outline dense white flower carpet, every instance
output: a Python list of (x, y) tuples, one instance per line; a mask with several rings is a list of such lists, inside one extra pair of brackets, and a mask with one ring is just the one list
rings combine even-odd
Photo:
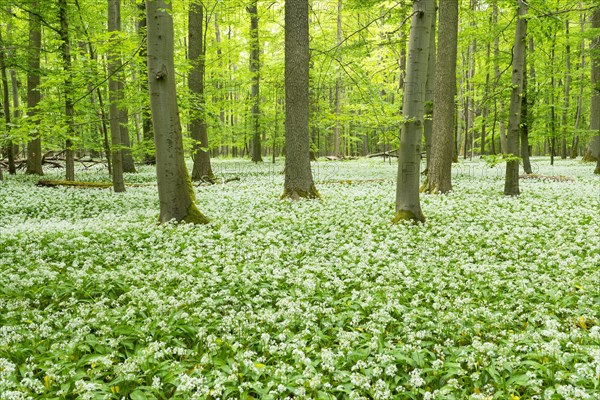
[[(422, 207), (427, 220), (424, 225), (393, 225), (396, 165), (374, 160), (313, 164), (313, 172), (323, 201), (279, 201), (283, 186), (282, 163), (253, 165), (245, 161), (215, 161), (214, 170), (219, 178), (240, 177), (237, 181), (195, 188), (198, 206), (212, 221), (208, 226), (157, 225), (158, 202), (152, 167), (125, 178), (131, 185), (123, 195), (100, 189), (36, 188), (34, 177), (7, 177), (0, 185), (0, 399), (310, 399), (598, 399), (600, 395), (600, 181), (590, 164), (559, 160), (553, 168), (542, 158), (533, 160), (535, 172), (545, 176), (569, 176), (572, 180), (522, 179), (520, 198), (503, 197), (502, 165), (489, 169), (482, 161), (464, 162), (453, 167), (453, 194), (421, 196)], [(79, 180), (107, 180), (106, 171), (78, 171)], [(48, 170), (48, 178), (58, 178), (62, 171)]]

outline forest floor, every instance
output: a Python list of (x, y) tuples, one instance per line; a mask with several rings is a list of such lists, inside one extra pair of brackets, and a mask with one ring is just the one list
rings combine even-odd
[[(120, 195), (108, 189), (36, 188), (36, 178), (19, 175), (0, 182), (0, 399), (80, 398), (97, 399), (283, 399), (600, 399), (600, 181), (591, 164), (559, 160), (551, 167), (547, 158), (534, 158), (534, 172), (546, 176), (568, 176), (574, 180), (522, 179), (520, 198), (503, 197), (502, 165), (490, 169), (481, 161), (463, 161), (453, 168), (453, 194), (421, 196), (425, 225), (393, 224), (396, 164), (376, 160), (314, 163), (312, 170), (323, 201), (279, 201), (283, 186), (282, 163), (254, 165), (247, 161), (214, 161), (213, 168), (219, 179), (241, 178), (227, 183), (195, 187), (199, 209), (214, 222), (204, 226), (157, 224), (158, 204), (153, 167), (142, 167), (138, 174), (126, 175), (126, 182), (136, 184)], [(105, 170), (77, 172), (77, 180), (109, 181)], [(48, 170), (46, 179), (62, 179), (62, 170)]]

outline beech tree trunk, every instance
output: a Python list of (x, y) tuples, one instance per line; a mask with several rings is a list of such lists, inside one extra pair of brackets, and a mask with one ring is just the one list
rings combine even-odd
[(426, 192), (431, 193), (447, 193), (452, 189), (451, 180), (451, 168), (454, 150), (455, 116), (456, 74), (457, 54), (458, 18), (458, 0), (441, 0), (439, 7), (439, 20), (437, 56), (433, 109), (432, 145)]
[[(596, 51), (596, 54), (592, 53), (591, 64), (591, 73), (592, 95), (590, 111), (590, 130), (598, 133), (597, 137), (600, 142), (600, 56), (597, 51), (600, 49), (600, 33), (593, 42), (593, 47)], [(597, 7), (592, 16), (592, 28), (600, 28), (600, 7)], [(596, 174), (600, 174), (600, 144), (598, 147), (598, 151), (595, 155), (596, 159), (596, 166), (594, 172)]]
[[(520, 155), (522, 159), (524, 172), (531, 175), (532, 171), (529, 154), (529, 142), (528, 138), (529, 132), (529, 123), (530, 119), (529, 115), (528, 102), (531, 95), (528, 91), (528, 81), (527, 74), (524, 72), (523, 81), (523, 93), (521, 99), (521, 119), (519, 127), (520, 129)], [(525, 61), (527, 58), (527, 54), (526, 56)], [(526, 67), (526, 60), (525, 65)]]
[[(154, 165), (156, 161), (154, 153), (155, 151), (154, 141), (152, 129), (152, 124), (149, 99), (145, 99), (142, 106), (142, 134), (144, 146), (144, 163), (148, 165)], [(142, 42), (139, 53), (140, 58), (146, 61), (147, 55), (147, 23), (145, 11), (145, 0), (138, 4), (138, 8), (139, 14), (136, 27), (138, 36)], [(140, 79), (140, 88), (144, 93), (148, 93), (148, 81), (145, 79)], [(147, 71), (145, 65), (140, 67), (140, 76), (147, 76)]]
[(64, 81), (65, 115), (67, 126), (67, 138), (65, 143), (66, 173), (66, 181), (74, 181), (75, 177), (74, 164), (74, 154), (72, 138), (75, 136), (74, 119), (73, 88), (71, 70), (71, 62), (68, 17), (67, 0), (58, 0), (59, 11), (60, 27), (59, 31), (61, 42), (61, 52), (64, 74)]
[(159, 221), (163, 223), (173, 220), (194, 223), (207, 223), (208, 219), (198, 210), (194, 202), (195, 198), (189, 175), (185, 164), (180, 120), (177, 102), (174, 60), (174, 40), (171, 2), (166, 2), (162, 0), (147, 0), (146, 5), (148, 25), (148, 74), (153, 128), (156, 146), (156, 160), (157, 182), (160, 205), (160, 214)]
[(286, 109), (285, 124), (285, 172), (284, 191), (281, 197), (296, 200), (303, 198), (316, 198), (320, 197), (313, 180), (310, 162), (309, 113), (309, 43), (308, 2), (304, 0), (285, 0), (285, 105)]
[[(515, 38), (513, 50), (512, 85), (507, 142), (507, 155), (516, 157), (519, 153), (519, 127), (521, 118), (521, 97), (523, 89), (523, 80), (525, 72), (525, 54), (527, 23), (526, 17), (528, 5), (523, 0), (518, 0), (519, 7), (515, 33)], [(504, 195), (516, 196), (520, 194), (519, 187), (519, 160), (511, 160), (506, 163)]]
[(561, 159), (567, 159), (567, 137), (569, 129), (568, 124), (568, 120), (570, 89), (571, 74), (569, 35), (569, 20), (565, 21), (566, 37), (565, 60), (565, 71), (564, 94), (562, 117), (561, 153)]
[(260, 113), (260, 56), (259, 25), (257, 0), (253, 0), (247, 10), (250, 15), (250, 72), (252, 77), (251, 94), (252, 102), (251, 117), (252, 137), (251, 160), (254, 162), (262, 162), (261, 146)]
[[(334, 146), (333, 155), (338, 157), (343, 156), (340, 145), (341, 141), (341, 124), (340, 120), (341, 110), (342, 86), (342, 78), (341, 67), (338, 65), (335, 87), (335, 119), (334, 136), (333, 140)], [(338, 0), (337, 9), (337, 46), (338, 54), (341, 54), (339, 47), (342, 43), (343, 38), (342, 25), (342, 0)]]
[(192, 102), (190, 128), (190, 134), (193, 140), (192, 152), (193, 158), (192, 180), (199, 180), (206, 179), (210, 180), (214, 179), (214, 175), (212, 171), (210, 157), (208, 150), (209, 145), (205, 115), (205, 96), (204, 92), (205, 68), (205, 52), (206, 48), (205, 43), (204, 14), (203, 5), (196, 2), (191, 2), (188, 14), (188, 56), (192, 66), (188, 76), (188, 87), (192, 96)]
[[(117, 75), (121, 66), (121, 61), (117, 50), (118, 42), (115, 37), (111, 35), (111, 44), (108, 56), (109, 94), (110, 109), (109, 114), (111, 138), (112, 179), (113, 185), (114, 192), (125, 192), (125, 187), (123, 177), (122, 141), (121, 128), (120, 107), (119, 103), (122, 99), (119, 93), (120, 87)], [(117, 35), (120, 29), (120, 0), (109, 0), (108, 5), (108, 32)]]
[(434, 14), (431, 20), (431, 29), (429, 37), (429, 50), (426, 82), (424, 103), (424, 132), (425, 142), (426, 164), (425, 173), (428, 174), (430, 162), (432, 141), (433, 121), (433, 106), (435, 86), (436, 46), (435, 34), (436, 30), (436, 21), (435, 8), (434, 10)]
[(411, 20), (409, 43), (407, 71), (405, 83), (402, 112), (403, 120), (400, 136), (400, 148), (398, 154), (398, 168), (396, 192), (396, 212), (393, 222), (406, 221), (415, 221), (424, 222), (425, 218), (421, 210), (419, 194), (421, 141), (423, 136), (424, 120), (424, 104), (429, 54), (429, 40), (431, 29), (432, 19), (435, 13), (435, 0), (415, 0), (413, 4), (413, 14)]
[[(10, 135), (11, 128), (11, 121), (9, 89), (6, 62), (6, 53), (4, 47), (0, 47), (0, 71), (2, 86), (3, 109), (6, 128), (7, 133)], [(16, 168), (14, 160), (14, 148), (12, 140), (9, 135), (5, 148), (8, 158), (8, 170), (10, 175), (16, 174)], [(4, 45), (1, 34), (0, 35), (0, 45)]]

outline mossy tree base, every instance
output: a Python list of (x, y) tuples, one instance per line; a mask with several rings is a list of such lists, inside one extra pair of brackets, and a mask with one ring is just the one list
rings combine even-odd
[(425, 223), (425, 218), (423, 214), (418, 215), (411, 211), (407, 210), (400, 210), (396, 212), (395, 216), (392, 221), (393, 224), (396, 224), (400, 222), (406, 222), (408, 221)]
[(320, 193), (319, 193), (314, 185), (307, 191), (299, 189), (294, 189), (284, 188), (284, 192), (281, 196), (281, 199), (290, 199), (294, 201), (298, 201), (302, 198), (309, 199), (320, 199), (321, 197)]
[(182, 221), (186, 223), (197, 224), (197, 225), (206, 224), (210, 222), (210, 220), (199, 211), (194, 203), (192, 203), (188, 209), (188, 213), (187, 214), (183, 219)]

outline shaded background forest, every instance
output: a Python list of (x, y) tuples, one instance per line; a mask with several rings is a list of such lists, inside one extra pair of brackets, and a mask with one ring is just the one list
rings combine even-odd
[[(110, 146), (108, 77), (119, 73), (124, 89), (120, 117), (128, 140), (122, 140), (136, 161), (152, 161), (153, 146), (146, 80), (144, 2), (122, 1), (121, 32), (107, 33), (107, 3), (87, 0), (65, 1), (72, 65), (64, 66), (60, 5), (47, 0), (29, 1), (2, 0), (0, 11), (3, 83), (3, 114), (5, 122), (0, 128), (4, 159), (12, 151), (17, 161), (27, 158), (26, 143), (39, 136), (43, 151), (60, 151), (70, 144), (78, 157), (102, 157)], [(313, 156), (355, 157), (398, 148), (411, 4), (403, 1), (310, 1), (311, 50), (310, 119), (311, 148)], [(194, 65), (188, 59), (188, 1), (173, 2), (179, 102), (187, 149), (191, 149), (193, 140), (186, 133), (193, 113), (199, 113), (206, 122), (211, 157), (250, 157), (253, 137), (260, 137), (262, 157), (281, 156), (284, 144), (283, 29), (283, 2), (252, 1), (202, 1), (202, 53), (204, 57), (204, 102), (200, 102), (188, 89), (188, 74)], [(530, 1), (527, 67), (527, 123), (532, 154), (565, 157), (584, 156), (594, 134), (590, 129), (590, 46), (596, 34), (589, 23), (594, 1)], [(504, 149), (510, 91), (511, 54), (516, 13), (514, 2), (469, 0), (460, 3), (457, 80), (458, 84), (455, 158), (502, 153)], [(41, 25), (41, 48), (39, 69), (32, 63), (31, 28), (33, 19)], [(65, 113), (65, 78), (72, 80), (73, 130)], [(28, 80), (39, 75), (39, 104), (28, 108)], [(111, 51), (119, 55), (123, 63), (116, 71), (109, 68), (108, 55)], [(259, 102), (258, 122), (253, 119), (253, 106)], [(251, 62), (254, 48), (261, 61)], [(252, 91), (253, 82), (260, 84), (260, 90)]]

